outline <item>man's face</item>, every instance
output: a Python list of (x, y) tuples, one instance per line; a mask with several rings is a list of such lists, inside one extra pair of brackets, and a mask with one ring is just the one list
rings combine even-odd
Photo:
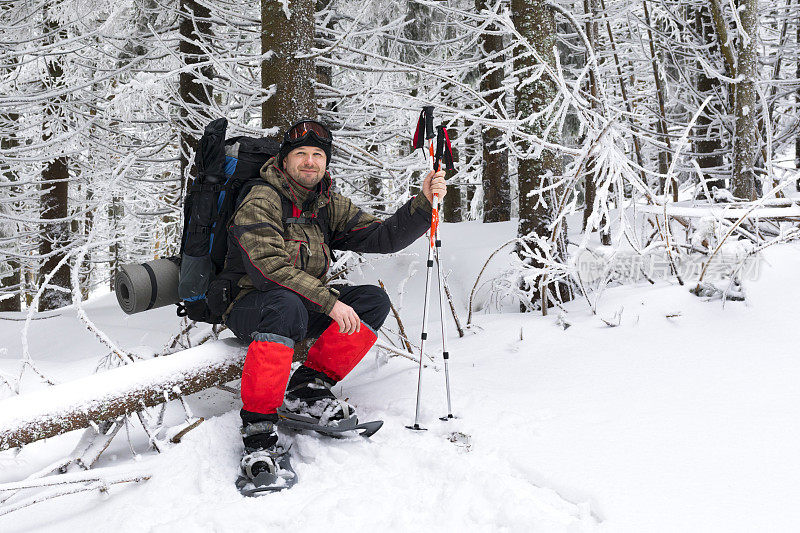
[(283, 169), (296, 181), (307, 188), (313, 188), (320, 182), (324, 175), (326, 167), (326, 156), (324, 151), (318, 147), (308, 146), (301, 146), (289, 152), (283, 160)]

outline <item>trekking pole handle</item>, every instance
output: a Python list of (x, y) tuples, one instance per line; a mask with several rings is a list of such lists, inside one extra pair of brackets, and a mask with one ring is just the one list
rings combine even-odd
[(423, 111), (425, 118), (425, 133), (426, 139), (433, 139), (435, 136), (434, 122), (433, 115), (434, 106), (424, 106)]

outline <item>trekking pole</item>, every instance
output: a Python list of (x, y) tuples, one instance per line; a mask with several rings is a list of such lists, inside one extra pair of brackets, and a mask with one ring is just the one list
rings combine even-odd
[[(435, 235), (435, 256), (437, 264), (438, 289), (439, 295), (441, 329), (442, 333), (442, 344), (445, 373), (446, 393), (448, 413), (446, 416), (440, 417), (440, 420), (446, 421), (453, 418), (451, 400), (449, 366), (449, 353), (447, 347), (447, 334), (444, 289), (444, 280), (443, 276), (444, 268), (442, 260), (441, 248), (442, 242), (439, 233), (438, 221), (437, 221)], [(440, 167), (439, 161), (444, 159), (446, 168), (453, 169), (452, 152), (450, 146), (449, 138), (446, 130), (443, 126), (439, 126), (437, 133), (437, 149), (434, 164), (435, 169)]]
[[(430, 289), (432, 269), (434, 264), (434, 256), (438, 264), (437, 273), (443, 352), (445, 371), (448, 414), (440, 419), (445, 421), (454, 417), (452, 413), (451, 401), (449, 367), (449, 353), (447, 349), (447, 337), (443, 289), (444, 285), (442, 260), (440, 252), (441, 244), (439, 233), (439, 206), (440, 200), (438, 194), (434, 194), (432, 202), (432, 213), (429, 246), (426, 273), (426, 284), (424, 300), (422, 334), (421, 339), (417, 399), (414, 425), (406, 427), (415, 430), (425, 430), (419, 426), (419, 414), (421, 398), (421, 384), (424, 350), (424, 344), (427, 339), (427, 333)], [(438, 126), (436, 153), (433, 147), (433, 106), (425, 106), (420, 116), (414, 138), (414, 148), (424, 148), (423, 134), (429, 142), (429, 152), (432, 159), (434, 172), (439, 171), (441, 161), (445, 161), (445, 167), (449, 170), (454, 170), (452, 150), (447, 130), (442, 126)]]
[(449, 353), (447, 347), (447, 336), (445, 316), (445, 305), (443, 291), (443, 265), (440, 252), (441, 242), (437, 231), (436, 240), (436, 247), (435, 254), (437, 265), (437, 274), (439, 286), (439, 291), (440, 315), (442, 335), (443, 356), (445, 372), (446, 391), (448, 414), (439, 418), (441, 420), (446, 421), (453, 418), (451, 402), (450, 381), (448, 361), (449, 363)]
[[(421, 337), (418, 382), (414, 426), (405, 426), (409, 429), (420, 431), (426, 429), (419, 426), (419, 419), (424, 349), (424, 345), (427, 338), (427, 331), (430, 287), (431, 283), (431, 276), (434, 260), (434, 253), (436, 233), (438, 229), (438, 206), (439, 200), (438, 195), (434, 195), (432, 203), (432, 214), (430, 234), (430, 243), (426, 271), (426, 285), (424, 297), (422, 332)], [(429, 142), (429, 151), (432, 158), (434, 171), (437, 170), (437, 162), (434, 157), (433, 141), (434, 137), (433, 116), (433, 106), (425, 106), (420, 116), (414, 138), (414, 147), (424, 147), (422, 136), (423, 128), (425, 137)]]

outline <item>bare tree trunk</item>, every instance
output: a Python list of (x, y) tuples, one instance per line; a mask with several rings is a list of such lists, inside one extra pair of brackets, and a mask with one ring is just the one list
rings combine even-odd
[[(332, 88), (333, 82), (333, 71), (332, 66), (323, 64), (317, 64), (315, 68), (317, 84)], [(326, 101), (320, 98), (320, 107), (324, 106), (325, 110), (335, 113), (337, 110), (338, 99), (333, 99)], [(315, 9), (317, 14), (329, 8), (332, 0), (316, 0)], [(335, 26), (336, 17), (329, 15), (325, 27), (326, 30), (333, 30)], [(315, 34), (323, 33), (323, 35), (329, 38), (334, 34), (327, 32), (321, 32), (316, 28)], [(326, 57), (331, 55), (327, 53)], [(316, 95), (317, 99), (320, 96)]]
[(184, 188), (188, 169), (191, 169), (191, 159), (206, 123), (210, 120), (211, 87), (203, 82), (203, 78), (213, 78), (213, 69), (208, 65), (198, 68), (193, 66), (208, 60), (199, 43), (203, 41), (209, 41), (211, 36), (210, 12), (208, 7), (193, 0), (180, 0), (180, 39), (179, 49), (181, 60), (188, 68), (179, 74), (180, 117), (180, 146), (181, 184)]
[[(110, 256), (109, 263), (109, 268), (111, 276), (110, 281), (110, 290), (115, 291), (115, 280), (120, 267), (121, 246), (119, 240), (114, 240), (109, 247), (109, 252)], [(122, 200), (118, 195), (113, 195), (108, 210), (108, 215), (113, 233), (118, 234), (120, 229), (119, 225), (122, 217), (123, 205)]]
[[(627, 111), (631, 118), (629, 120), (633, 123), (634, 110), (631, 102), (628, 96), (625, 80), (620, 59), (611, 25), (607, 17), (606, 19), (606, 27), (609, 42), (614, 59), (621, 95)], [(637, 162), (640, 168), (640, 175), (642, 183), (647, 183), (645, 168), (639, 136), (634, 132), (632, 132), (632, 138)], [(631, 72), (630, 77), (630, 82), (633, 87), (635, 83), (633, 72), (633, 67), (628, 61)], [(606, 10), (605, 0), (600, 0), (600, 7), (604, 13)], [(625, 189), (624, 193), (626, 197), (630, 197), (629, 191)]]
[[(71, 222), (71, 233), (74, 239), (78, 241), (77, 237), (81, 235), (83, 242), (87, 242), (94, 220), (94, 211), (90, 208), (87, 209), (82, 218), (73, 218)], [(78, 281), (82, 299), (86, 300), (89, 296), (91, 281), (93, 270), (91, 266), (91, 251), (86, 255), (89, 265), (84, 266), (76, 264), (72, 267), (79, 269)], [(85, 182), (75, 187), (78, 196), (85, 205), (91, 206), (93, 195), (92, 190), (89, 184)]]
[[(592, 214), (596, 197), (596, 174), (594, 171), (594, 158), (590, 157), (585, 166), (586, 170), (584, 180), (584, 190), (585, 206), (583, 214), (583, 221), (582, 230), (586, 231), (588, 221)], [(590, 54), (596, 49), (596, 24), (594, 21), (595, 12), (593, 0), (583, 0), (583, 6), (585, 18), (584, 30), (586, 34), (589, 45), (592, 50), (587, 50), (584, 55), (584, 60), (588, 63)], [(598, 99), (598, 93), (597, 82), (594, 69), (590, 69), (587, 81), (588, 91), (587, 91), (591, 98), (591, 105), (593, 109), (597, 109)]]
[[(800, 81), (800, 16), (796, 20), (797, 27), (796, 32), (796, 78)], [(800, 133), (798, 131), (795, 142), (795, 168), (800, 171)], [(795, 99), (796, 105), (795, 112), (796, 116), (800, 110), (800, 86), (799, 84), (795, 94)], [(796, 184), (796, 190), (800, 193), (800, 178), (798, 178)]]
[[(382, 197), (382, 189), (381, 184), (382, 180), (380, 178), (373, 176), (369, 176), (367, 179), (368, 190), (372, 198), (370, 199), (370, 203), (375, 211), (379, 212), (383, 212), (386, 208), (384, 204), (380, 203), (378, 199)], [(367, 150), (373, 151), (371, 145)]]
[[(665, 91), (659, 67), (658, 56), (655, 45), (655, 41), (651, 27), (651, 22), (648, 5), (648, 0), (643, 0), (643, 10), (646, 22), (651, 58), (651, 62), (656, 90), (659, 115), (657, 124), (659, 133), (666, 146), (667, 150), (660, 150), (658, 154), (659, 168), (659, 173), (666, 176), (671, 163), (671, 143), (668, 134), (668, 129), (666, 123), (666, 108), (664, 99)], [(674, 178), (670, 186), (672, 193), (673, 201), (677, 201), (678, 188)], [(662, 191), (666, 191), (667, 185), (663, 177), (661, 187)]]
[[(262, 88), (266, 91), (275, 93), (262, 104), (262, 128), (278, 127), (282, 131), (299, 118), (316, 118), (317, 112), (314, 88), (312, 81), (316, 74), (313, 59), (296, 59), (296, 55), (308, 53), (313, 43), (314, 33), (314, 0), (288, 0), (284, 3), (273, 0), (261, 0), (261, 21), (262, 29), (261, 44), (263, 53), (272, 52), (262, 63)], [(287, 18), (287, 11), (292, 15)]]
[[(598, 14), (597, 0), (584, 0), (584, 12), (586, 16), (585, 30), (591, 50), (586, 52), (585, 60), (589, 62), (589, 53), (593, 51), (598, 57), (600, 52), (598, 24), (597, 22)], [(590, 157), (586, 164), (585, 187), (585, 207), (583, 217), (583, 231), (587, 229), (588, 221), (594, 209), (594, 202), (596, 198), (597, 184), (597, 174), (595, 170), (595, 159)], [(596, 110), (600, 109), (598, 81), (594, 69), (589, 69), (588, 86), (592, 108)], [(611, 245), (610, 232), (606, 229), (602, 229), (600, 235), (602, 245)], [(600, 226), (605, 226), (606, 220), (604, 216)]]
[[(713, 106), (709, 106), (698, 118), (695, 130), (694, 149), (699, 167), (703, 170), (702, 179), (706, 182), (709, 192), (714, 187), (725, 188), (725, 181), (714, 174), (720, 172), (724, 162), (722, 144), (722, 132), (717, 128), (713, 128), (710, 112)], [(702, 37), (704, 43), (709, 47), (708, 52), (716, 56), (719, 51), (710, 12), (706, 6), (696, 9), (694, 20), (697, 33)], [(698, 64), (698, 73), (696, 83), (697, 92), (703, 96), (714, 93), (720, 94), (719, 83), (717, 79), (706, 76), (702, 67)]]
[[(532, 236), (549, 237), (554, 215), (553, 210), (556, 203), (552, 191), (543, 199), (541, 190), (549, 184), (553, 176), (562, 175), (562, 159), (554, 150), (544, 149), (539, 156), (530, 156), (519, 161), (518, 168), (519, 196), (519, 218), (518, 237), (528, 238)], [(555, 64), (554, 49), (556, 36), (554, 15), (545, 0), (511, 0), (512, 21), (518, 32), (527, 39), (539, 55), (553, 67)], [(515, 88), (517, 117), (529, 117), (539, 112), (556, 97), (557, 89), (554, 82), (542, 74), (542, 78)], [(514, 68), (521, 72), (533, 72), (538, 61), (530, 55), (524, 55), (514, 61)], [(529, 133), (541, 138), (546, 135), (546, 119), (540, 118), (527, 128)], [(565, 228), (562, 223), (557, 231), (555, 256), (565, 257), (566, 251), (562, 246)], [(569, 288), (559, 282), (556, 287), (551, 287), (556, 297), (566, 300), (571, 298)], [(548, 140), (553, 142), (558, 140), (559, 134), (551, 130)], [(536, 281), (534, 286), (539, 290), (540, 281)], [(527, 258), (522, 259), (528, 263), (534, 260)], [(531, 241), (530, 248), (537, 248)], [(543, 303), (543, 311), (547, 304)]]
[[(483, 127), (481, 133), (483, 152), (482, 183), (483, 191), (483, 222), (510, 221), (510, 189), (508, 163), (508, 150), (503, 146), (501, 129), (493, 127)], [(505, 77), (503, 64), (505, 57), (499, 56), (491, 59), (491, 63), (481, 60), (479, 69), (481, 93), (498, 114), (504, 104), (504, 92), (503, 81)], [(502, 34), (483, 33), (479, 39), (483, 58), (490, 57), (504, 50)], [(476, 11), (487, 9), (487, 0), (476, 0)], [(487, 27), (487, 32), (495, 32), (499, 29), (493, 24)]]
[[(467, 175), (477, 175), (476, 170), (469, 166), (469, 163), (478, 159), (474, 156), (478, 150), (482, 150), (481, 132), (472, 129), (473, 122), (468, 119), (464, 119), (463, 124), (463, 129), (464, 135), (471, 131), (471, 134), (466, 136), (462, 144), (461, 167)], [(477, 187), (477, 183), (465, 183), (461, 196), (463, 201), (464, 208), (463, 208), (461, 220), (470, 220), (473, 212), (473, 205), (474, 197)], [(510, 189), (509, 191), (509, 204), (510, 202)], [(511, 178), (509, 175), (509, 182)]]
[(0, 302), (0, 311), (6, 312), (13, 311), (21, 311), (22, 275), (20, 262), (16, 260), (8, 260), (6, 264), (8, 268), (6, 276), (0, 278), (0, 295), (3, 298)]
[[(447, 193), (443, 201), (443, 220), (447, 222), (462, 222), (461, 195), (461, 188), (454, 185), (449, 185)], [(448, 134), (451, 140), (454, 160), (458, 165), (459, 157), (458, 150), (456, 146), (456, 142), (459, 134), (458, 129), (448, 130)], [(458, 170), (447, 170), (445, 178), (449, 184), (453, 177), (457, 174)]]
[[(45, 276), (53, 271), (66, 254), (65, 250), (70, 240), (70, 226), (66, 219), (68, 215), (68, 160), (66, 156), (58, 156), (45, 163), (42, 173), (40, 208), (40, 218), (54, 221), (41, 226), (39, 253), (45, 257), (39, 271), (39, 282), (43, 282)], [(46, 131), (42, 134), (44, 143), (52, 139), (54, 133), (65, 127), (66, 118), (65, 114), (66, 97), (60, 93), (45, 105), (44, 111)], [(64, 90), (64, 69), (61, 56), (49, 56), (47, 63), (47, 88), (54, 91)], [(67, 305), (70, 301), (69, 294), (54, 287), (43, 290), (39, 303), (39, 311), (55, 309)], [(67, 37), (65, 30), (59, 28), (59, 22), (50, 18), (50, 11), (46, 9), (44, 24), (48, 44), (52, 45)], [(55, 273), (48, 285), (66, 290), (70, 287), (70, 266), (65, 262)]]
[(754, 170), (759, 150), (759, 143), (757, 129), (757, 94), (755, 85), (758, 72), (758, 57), (757, 52), (758, 34), (758, 0), (742, 0), (738, 9), (741, 22), (741, 30), (737, 40), (737, 74), (740, 80), (736, 85), (735, 115), (736, 119), (733, 144), (734, 170), (732, 181), (732, 192), (734, 196), (750, 200), (756, 200), (755, 174)]
[[(380, 200), (382, 197), (382, 179), (376, 176), (370, 175), (367, 178), (367, 186), (368, 192), (373, 196), (369, 200), (370, 205), (372, 205), (373, 209), (380, 212), (385, 211), (386, 207)], [(377, 142), (371, 142), (366, 149), (377, 158), (379, 157), (379, 147)], [(370, 121), (367, 125), (368, 129), (374, 129), (374, 122)]]
[[(46, 220), (65, 219), (68, 215), (68, 169), (66, 157), (60, 157), (46, 163), (46, 167), (42, 174), (41, 218)], [(49, 256), (43, 262), (39, 272), (39, 278), (40, 284), (46, 275), (53, 271), (66, 254), (64, 248), (68, 245), (70, 236), (70, 226), (68, 222), (62, 220), (43, 224), (39, 249), (39, 253), (44, 256)], [(47, 285), (64, 289), (49, 288), (44, 290), (39, 302), (39, 311), (55, 309), (69, 304), (71, 296), (66, 292), (70, 285), (70, 265), (66, 263), (60, 267)]]

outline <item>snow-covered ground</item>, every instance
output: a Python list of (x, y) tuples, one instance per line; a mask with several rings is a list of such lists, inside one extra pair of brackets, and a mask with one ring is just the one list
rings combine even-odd
[[(370, 439), (331, 439), (304, 433), (292, 434), (292, 459), (301, 481), (294, 489), (256, 499), (242, 498), (233, 485), (241, 450), (237, 397), (217, 389), (189, 397), (192, 411), (208, 419), (162, 455), (148, 450), (145, 434), (131, 424), (130, 443), (122, 432), (101, 459), (100, 468), (151, 473), (150, 481), (110, 487), (110, 498), (90, 492), (49, 501), (0, 517), (0, 531), (416, 531), (800, 531), (800, 429), (800, 357), (795, 330), (800, 299), (800, 246), (795, 243), (766, 249), (758, 279), (746, 283), (747, 302), (703, 301), (671, 280), (607, 288), (594, 316), (581, 299), (567, 305), (566, 330), (554, 312), (547, 317), (488, 306), (485, 286), (477, 302), (484, 307), (463, 339), (449, 326), (453, 407), (458, 419), (442, 423), (437, 417), (447, 414), (441, 360), (424, 371), (421, 422), (429, 431), (413, 433), (403, 426), (413, 422), (418, 368), (412, 361), (373, 351), (336, 390), (358, 407), (361, 419), (385, 419), (384, 428)], [(29, 352), (42, 371), (63, 381), (91, 373), (105, 350), (75, 317), (74, 310), (63, 309), (50, 318), (30, 322)], [(478, 270), (493, 249), (513, 236), (513, 223), (444, 225), (445, 264), (462, 319), (466, 320), (465, 303)], [(143, 355), (157, 352), (179, 326), (172, 307), (129, 317), (118, 310), (113, 294), (86, 303), (87, 315), (116, 342)], [(356, 275), (367, 282), (383, 279), (414, 340), (419, 338), (424, 267), (424, 242), (417, 242), (408, 254), (379, 259)], [(0, 483), (19, 480), (69, 452), (79, 437), (77, 432), (27, 446), (18, 454), (0, 452)], [(0, 371), (14, 375), (19, 371), (21, 321), (0, 320)], [(438, 354), (438, 308), (434, 305), (427, 348)], [(36, 378), (26, 375), (22, 391), (37, 388)], [(502, 267), (501, 256), (490, 270)]]

